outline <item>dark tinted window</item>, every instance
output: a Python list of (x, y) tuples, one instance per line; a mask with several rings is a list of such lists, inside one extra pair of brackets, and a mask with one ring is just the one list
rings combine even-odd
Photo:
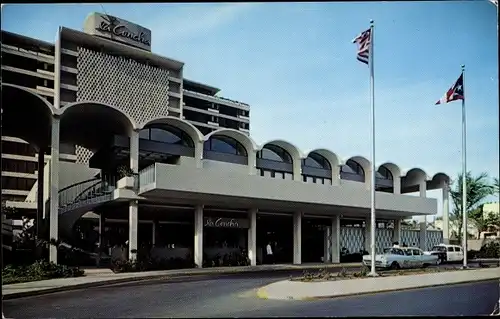
[(322, 156), (318, 154), (313, 152), (312, 154), (311, 152), (307, 158), (302, 160), (302, 165), (304, 166), (323, 169), (327, 170), (331, 170), (331, 166), (328, 160)]
[(220, 153), (231, 154), (242, 156), (247, 156), (246, 150), (241, 143), (230, 137), (224, 136), (214, 136), (204, 143), (204, 149), (206, 150)]
[(153, 141), (165, 143), (170, 144), (176, 144), (183, 145), (189, 147), (194, 147), (194, 143), (189, 135), (183, 131), (177, 128), (168, 126), (154, 126), (156, 127), (147, 128), (140, 131), (139, 134), (140, 139), (145, 139)]
[(377, 177), (390, 180), (394, 180), (393, 179), (392, 173), (385, 167), (383, 166), (381, 167), (380, 167), (377, 173)]
[(449, 252), (453, 252), (454, 251), (453, 247), (447, 247), (447, 251)]
[(266, 145), (262, 150), (258, 152), (257, 157), (263, 159), (282, 162), (288, 163), (292, 163), (293, 162), (291, 157), (289, 153), (281, 147), (274, 145), (270, 144), (272, 145)]

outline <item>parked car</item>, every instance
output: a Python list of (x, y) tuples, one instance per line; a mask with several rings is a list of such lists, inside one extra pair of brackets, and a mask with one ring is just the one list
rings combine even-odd
[[(375, 257), (375, 266), (378, 268), (394, 269), (409, 268), (417, 268), (426, 267), (430, 265), (438, 265), (438, 256), (432, 255), (425, 255), (421, 249), (414, 247), (407, 247), (401, 248), (391, 247), (383, 249), (383, 254), (377, 254)], [(371, 255), (365, 255), (363, 258), (363, 264), (367, 266), (371, 266)]]
[(429, 251), (424, 252), (424, 254), (438, 256), (438, 264), (446, 262), (459, 262), (463, 261), (464, 257), (464, 253), (462, 247), (456, 245), (452, 245), (440, 244), (436, 245)]

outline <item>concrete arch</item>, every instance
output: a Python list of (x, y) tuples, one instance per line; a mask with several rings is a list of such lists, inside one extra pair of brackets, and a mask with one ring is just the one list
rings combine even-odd
[(53, 115), (57, 112), (56, 111), (52, 104), (38, 94), (31, 91), (24, 87), (12, 84), (6, 83), (1, 83), (1, 86), (4, 87), (11, 88), (23, 91), (28, 94), (29, 94), (38, 99), (45, 105), (52, 115)]
[(384, 167), (390, 171), (394, 180), (395, 180), (400, 177), (401, 177), (401, 168), (397, 165), (393, 163), (389, 162), (386, 162), (378, 166), (377, 170), (378, 172), (381, 167)]
[(428, 174), (423, 170), (419, 168), (412, 168), (404, 173), (403, 179), (402, 183), (404, 187), (411, 186), (419, 185), (420, 183), (428, 180)]
[(308, 157), (311, 153), (316, 153), (324, 157), (330, 164), (332, 171), (340, 172), (339, 171), (339, 167), (342, 163), (342, 161), (338, 155), (327, 149), (313, 149), (306, 153), (306, 154), (308, 154), (303, 157), (304, 159)]
[(301, 159), (305, 157), (304, 156), (298, 147), (291, 143), (283, 140), (272, 140), (262, 144), (259, 148), (258, 146), (258, 151), (262, 150), (265, 146), (270, 145), (274, 145), (280, 147), (290, 154), (289, 155), (293, 158), (292, 159), (295, 166), (295, 163), (301, 163)]
[(369, 160), (362, 156), (353, 156), (348, 158), (343, 162), (346, 163), (347, 163), (348, 160), (352, 160), (359, 164), (363, 169), (364, 171), (365, 177), (365, 181), (368, 177), (369, 180), (369, 173), (371, 170), (371, 163)]
[(177, 128), (185, 132), (192, 139), (195, 144), (204, 141), (203, 135), (194, 125), (177, 117), (169, 116), (160, 116), (162, 117), (157, 117), (150, 120), (141, 125), (140, 129), (143, 129), (150, 125), (157, 124), (163, 124)]
[(56, 111), (52, 104), (40, 95), (26, 88), (17, 85), (5, 83), (1, 83), (2, 115), (3, 121), (2, 134), (6, 136), (11, 136), (20, 138), (35, 146), (35, 148), (46, 147), (50, 145), (52, 120)]
[(129, 114), (119, 108), (109, 104), (95, 101), (81, 101), (79, 102), (74, 102), (67, 105), (58, 110), (58, 113), (61, 117), (61, 121), (63, 121), (64, 117), (73, 112), (77, 111), (78, 108), (83, 108), (87, 107), (91, 105), (102, 107), (114, 110), (114, 114), (119, 114), (123, 115), (119, 119), (121, 123), (125, 118), (128, 121), (124, 121), (123, 124), (130, 125), (130, 128), (135, 130), (140, 129), (135, 120), (131, 118)]
[(60, 116), (60, 139), (61, 143), (69, 143), (82, 146), (92, 151), (96, 151), (110, 138), (115, 135), (130, 136), (131, 132), (138, 128), (136, 122), (125, 112), (114, 106), (99, 102), (91, 101), (82, 101), (69, 104), (56, 111)]
[(440, 188), (444, 186), (442, 185), (449, 185), (451, 179), (447, 174), (440, 172), (438, 173), (437, 173), (433, 176), (430, 184), (431, 184), (429, 188), (432, 189)]
[(237, 130), (226, 128), (222, 128), (224, 129), (220, 129), (213, 131), (203, 137), (204, 141), (208, 141), (212, 137), (219, 135), (220, 136), (224, 136), (232, 138), (244, 146), (247, 152), (247, 156), (249, 156), (257, 151), (257, 146), (253, 139), (245, 134)]

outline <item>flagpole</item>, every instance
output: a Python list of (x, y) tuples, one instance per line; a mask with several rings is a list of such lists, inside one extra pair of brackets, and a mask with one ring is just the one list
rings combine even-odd
[(371, 194), (371, 222), (370, 224), (371, 228), (370, 232), (371, 238), (371, 269), (370, 276), (377, 276), (375, 265), (376, 245), (376, 227), (375, 204), (375, 180), (376, 173), (375, 160), (375, 114), (374, 81), (374, 21), (370, 19), (370, 49), (369, 53), (370, 79), (371, 111), (371, 178), (371, 188), (370, 186)]
[(463, 268), (467, 268), (467, 230), (467, 173), (466, 156), (466, 119), (465, 96), (465, 92), (464, 83), (465, 85), (464, 77), (465, 65), (462, 65), (462, 88), (463, 92), (462, 107), (462, 212), (463, 218), (462, 222), (463, 226), (463, 245), (464, 255), (463, 264)]

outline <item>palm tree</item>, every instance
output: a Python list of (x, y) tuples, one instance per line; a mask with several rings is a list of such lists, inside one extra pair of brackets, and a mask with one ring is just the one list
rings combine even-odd
[(499, 178), (494, 178), (493, 181), (493, 186), (492, 184), (494, 191), (494, 193), (498, 195), (496, 196), (500, 196), (500, 182)]
[[(466, 177), (467, 187), (466, 192), (467, 198), (466, 209), (467, 217), (473, 220), (475, 224), (479, 224), (482, 218), (482, 208), (481, 206), (486, 197), (494, 193), (494, 188), (488, 181), (488, 173), (482, 173), (478, 176), (472, 177), (471, 172), (467, 172)], [(451, 185), (453, 186), (450, 192), (454, 206), (452, 212), (453, 217), (455, 217), (458, 228), (458, 239), (461, 240), (462, 236), (463, 219), (462, 214), (462, 174), (459, 174), (458, 179)]]

